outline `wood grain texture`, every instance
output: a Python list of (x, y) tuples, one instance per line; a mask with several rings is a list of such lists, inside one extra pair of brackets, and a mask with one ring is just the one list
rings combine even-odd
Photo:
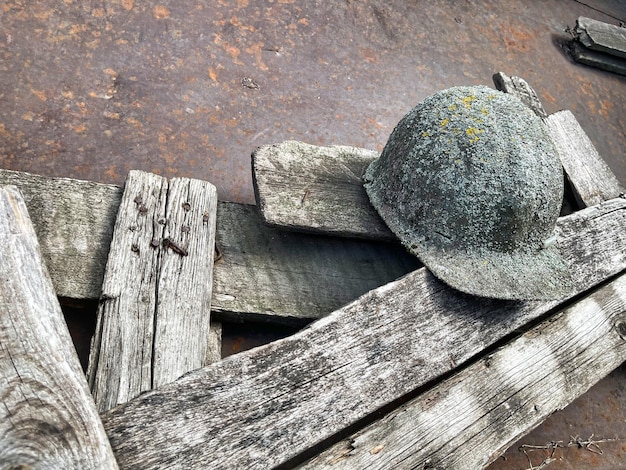
[(574, 115), (569, 110), (563, 110), (548, 116), (545, 121), (548, 131), (554, 142), (565, 171), (572, 186), (578, 202), (583, 207), (592, 206), (606, 200), (618, 197), (622, 190), (616, 177), (598, 153), (593, 144), (577, 121)]
[(378, 239), (392, 241), (396, 239), (371, 205), (360, 178), (369, 164), (379, 156), (377, 152), (359, 148), (342, 146), (321, 147), (294, 141), (287, 141), (279, 144), (263, 146), (255, 150), (252, 157), (253, 179), (257, 204), (266, 223), (283, 229), (325, 233), (349, 237)]
[(116, 469), (117, 465), (91, 396), (50, 279), (41, 256), (35, 232), (31, 224), (24, 201), (15, 186), (0, 187), (0, 402), (0, 468), (57, 469), (75, 468), (94, 469)]
[[(480, 299), (459, 293), (438, 281), (422, 268), (398, 280), (372, 291), (293, 336), (235, 356), (187, 375), (172, 383), (101, 415), (120, 465), (125, 468), (267, 468), (293, 461), (301, 454), (387, 405), (459, 366), (505, 336), (557, 307), (558, 302), (515, 302)], [(586, 290), (603, 280), (608, 271), (615, 275), (626, 268), (625, 242), (626, 200), (618, 199), (559, 220), (559, 245), (572, 270), (579, 291)]]
[(121, 187), (63, 178), (52, 178), (0, 169), (0, 184), (9, 184), (17, 186), (23, 195), (40, 243), (41, 250), (58, 296), (79, 299), (99, 299), (106, 262), (113, 231), (114, 222), (122, 195)]
[(185, 250), (185, 256), (169, 248), (161, 251), (158, 270), (158, 280), (156, 293), (157, 301), (155, 319), (154, 355), (152, 369), (152, 387), (156, 387), (174, 380), (184, 374), (214, 361), (220, 357), (207, 359), (209, 353), (211, 300), (213, 282), (212, 278), (214, 255), (217, 197), (216, 188), (208, 182), (184, 178), (171, 179), (168, 186), (164, 239), (171, 240)]
[(577, 19), (576, 25), (573, 31), (578, 41), (588, 48), (613, 55), (619, 57), (626, 58), (626, 28), (606, 23), (582, 16)]
[(498, 90), (511, 94), (519, 98), (522, 103), (529, 107), (536, 115), (543, 119), (547, 117), (547, 113), (545, 112), (536, 92), (524, 79), (514, 76), (508, 76), (502, 72), (498, 72), (492, 76), (494, 84)]
[(247, 319), (254, 319), (298, 325), (323, 316), (352, 301), (368, 291), (392, 281), (421, 266), (418, 260), (398, 245), (333, 237), (318, 236), (278, 230), (264, 225), (256, 207), (223, 202), (218, 209), (217, 242), (222, 256), (214, 266), (214, 292), (212, 305), (215, 317), (221, 320), (239, 321)]
[[(152, 174), (130, 171), (128, 177), (115, 224), (97, 315), (96, 331), (92, 340), (87, 375), (94, 399), (99, 411), (104, 411), (129, 400), (152, 387), (152, 368), (155, 324), (154, 319), (157, 301), (158, 266), (162, 232), (166, 214), (167, 182), (165, 178)], [(154, 238), (158, 242), (156, 248), (150, 245)]]
[(492, 462), (514, 442), (539, 424), (554, 412), (566, 406), (626, 360), (626, 274), (618, 278), (505, 346), (488, 355), (394, 411), (325, 451), (300, 468), (305, 469), (420, 469), (480, 469)]
[(96, 332), (92, 341), (87, 375), (98, 410), (103, 411), (129, 400), (142, 392), (171, 381), (189, 371), (206, 365), (209, 350), (210, 308), (216, 213), (216, 190), (210, 183), (186, 179), (174, 179), (170, 182), (156, 175), (132, 170), (128, 176), (116, 222), (99, 305)]

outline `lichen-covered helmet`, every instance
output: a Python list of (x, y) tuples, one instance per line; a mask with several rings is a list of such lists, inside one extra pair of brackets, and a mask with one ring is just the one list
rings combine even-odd
[(506, 299), (557, 299), (571, 291), (572, 284), (567, 265), (559, 253), (553, 233), (563, 199), (563, 174), (556, 150), (540, 119), (515, 97), (483, 86), (450, 88), (430, 96), (408, 113), (394, 129), (380, 157), (369, 166), (363, 178), (371, 202), (386, 223), (411, 253), (417, 256), (435, 276), (458, 290), (479, 296)]

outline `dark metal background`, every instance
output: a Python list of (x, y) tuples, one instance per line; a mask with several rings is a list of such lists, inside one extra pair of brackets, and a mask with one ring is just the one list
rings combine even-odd
[[(569, 36), (563, 31), (581, 15), (616, 24), (626, 20), (626, 2), (618, 0), (496, 0), (384, 1), (380, 0), (310, 1), (298, 0), (234, 1), (168, 0), (143, 2), (132, 0), (8, 0), (0, 2), (0, 167), (37, 173), (122, 184), (129, 169), (141, 169), (169, 176), (187, 176), (213, 181), (222, 200), (253, 203), (249, 153), (258, 145), (292, 139), (318, 144), (345, 144), (381, 150), (394, 125), (414, 105), (432, 92), (454, 85), (491, 84), (491, 75), (498, 71), (524, 78), (536, 89), (548, 113), (570, 108), (623, 185), (626, 181), (626, 78), (572, 63), (564, 46)], [(552, 440), (569, 440), (569, 435), (625, 438), (626, 373), (621, 369), (522, 441), (541, 445)], [(626, 468), (626, 440), (601, 444), (603, 455), (584, 449), (558, 449), (560, 459), (547, 468)], [(251, 336), (256, 343), (288, 332), (252, 334), (250, 327), (225, 326), (225, 353), (240, 351)], [(528, 460), (514, 448), (492, 468), (528, 468)], [(72, 321), (79, 348), (88, 342), (85, 326), (75, 314)]]

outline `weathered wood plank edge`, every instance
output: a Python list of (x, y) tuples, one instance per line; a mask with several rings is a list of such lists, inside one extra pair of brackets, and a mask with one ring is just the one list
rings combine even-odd
[[(209, 367), (191, 373), (171, 384), (144, 395), (101, 416), (119, 462), (124, 467), (155, 468), (165, 466), (208, 468), (265, 468), (284, 464), (385, 406), (475, 357), (488, 347), (527, 324), (556, 309), (562, 302), (509, 302), (475, 298), (457, 292), (438, 281), (422, 268), (394, 282), (374, 290), (293, 336), (229, 358)], [(596, 284), (626, 269), (626, 233), (622, 230), (626, 219), (626, 201), (619, 198), (559, 219), (558, 243), (571, 268), (579, 292), (584, 292)]]
[[(219, 250), (214, 268), (211, 307), (215, 321), (260, 321), (301, 326), (334, 310), (372, 289), (398, 278), (420, 266), (417, 259), (405, 252), (399, 245), (284, 232), (264, 226), (256, 206), (219, 201), (217, 208), (216, 239)], [(0, 169), (0, 183), (16, 184), (23, 193), (41, 244), (42, 252), (59, 297), (70, 299), (99, 299), (116, 214), (121, 201), (122, 189), (118, 186), (61, 178), (53, 178)], [(316, 293), (323, 289), (327, 295), (321, 297)]]
[(252, 154), (252, 170), (254, 190), (258, 208), (265, 222), (269, 226), (308, 233), (324, 233), (338, 236), (393, 241), (397, 239), (371, 205), (362, 183), (362, 176), (367, 166), (379, 156), (378, 152), (366, 149), (339, 145), (322, 147), (295, 141), (285, 141), (280, 143), (259, 147)]
[(571, 41), (569, 45), (569, 51), (574, 61), (584, 65), (591, 66), (603, 70), (615, 73), (622, 75), (626, 75), (626, 60), (606, 53), (589, 49), (580, 44), (576, 41)]
[(577, 40), (583, 45), (589, 49), (612, 55), (617, 57), (626, 58), (626, 28), (581, 16), (577, 20), (573, 32)]
[(483, 357), (458, 373), (358, 432), (339, 442), (298, 468), (347, 470), (356, 468), (379, 469), (439, 468), (454, 469), (480, 469), (492, 462), (513, 443), (556, 411), (562, 409), (626, 360), (626, 273), (615, 279), (501, 348)]
[(36, 235), (22, 197), (16, 186), (0, 186), (0, 403), (0, 468), (59, 468), (114, 469), (118, 468), (110, 445), (98, 415), (50, 279), (41, 255)]

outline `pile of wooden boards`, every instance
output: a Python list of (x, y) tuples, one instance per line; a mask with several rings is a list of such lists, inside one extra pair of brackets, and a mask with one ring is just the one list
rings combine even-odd
[(585, 17), (578, 17), (575, 28), (571, 32), (574, 39), (570, 48), (573, 58), (578, 62), (623, 75), (626, 75), (626, 29), (625, 25), (618, 26), (605, 23)]
[[(0, 467), (39, 468), (401, 468), (482, 468), (553, 412), (562, 408), (626, 360), (626, 205), (619, 184), (569, 111), (546, 116), (533, 90), (521, 79), (499, 74), (493, 78), (498, 88), (517, 95), (543, 118), (557, 146), (575, 197), (557, 224), (558, 246), (570, 266), (577, 293), (554, 302), (513, 302), (476, 298), (448, 288), (400, 248), (368, 203), (360, 178), (364, 168), (378, 154), (350, 147), (316, 147), (292, 141), (259, 149), (253, 155), (255, 189), (265, 226), (256, 207), (219, 202), (210, 183), (131, 172), (123, 189), (112, 186), (0, 170), (0, 335)], [(310, 325), (291, 337), (219, 361), (219, 321), (248, 319)], [(99, 299), (98, 321), (86, 380), (79, 365), (56, 298)]]

